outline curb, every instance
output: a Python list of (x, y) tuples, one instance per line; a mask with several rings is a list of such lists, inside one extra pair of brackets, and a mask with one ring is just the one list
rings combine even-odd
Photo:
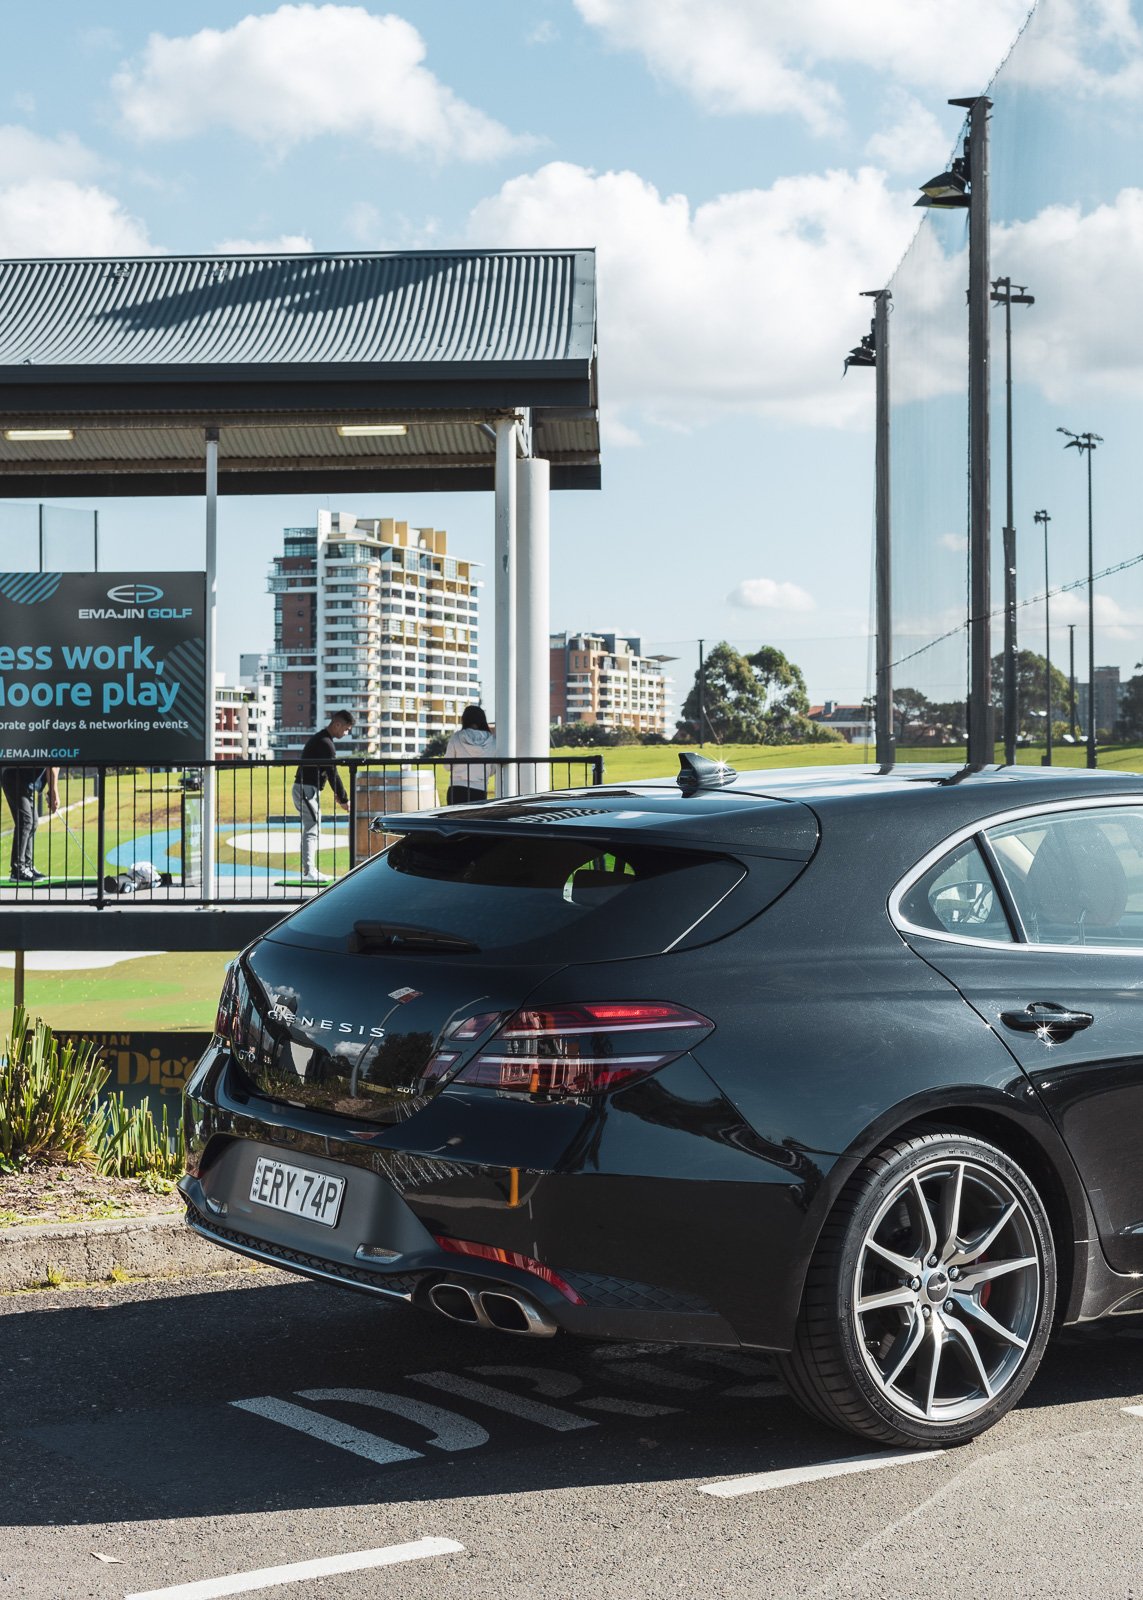
[(118, 1277), (145, 1278), (226, 1270), (249, 1270), (248, 1260), (201, 1239), (185, 1225), (181, 1214), (80, 1223), (17, 1226), (0, 1231), (0, 1293), (105, 1281)]

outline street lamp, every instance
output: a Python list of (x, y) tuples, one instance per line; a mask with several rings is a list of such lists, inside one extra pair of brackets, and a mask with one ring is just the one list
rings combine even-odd
[(968, 209), (969, 285), (968, 371), (969, 385), (969, 636), (968, 767), (978, 769), (994, 761), (991, 703), (990, 606), (989, 318), (989, 114), (992, 103), (985, 95), (948, 101), (967, 110), (967, 130), (962, 152), (948, 170), (923, 184), (918, 206), (936, 209)]
[(875, 504), (876, 692), (875, 704), (876, 758), (880, 769), (887, 772), (895, 761), (891, 663), (891, 562), (890, 495), (889, 310), (890, 290), (862, 292), (874, 300), (875, 314), (869, 332), (848, 355), (843, 366), (843, 377), (850, 366), (875, 368)]
[(1043, 525), (1044, 533), (1045, 609), (1045, 656), (1046, 728), (1046, 752), (1043, 764), (1052, 765), (1052, 694), (1050, 643), (1050, 595), (1048, 545), (1048, 528), (1051, 518), (1047, 510), (1037, 510), (1034, 514), (1034, 522)]
[(1095, 706), (1093, 548), (1092, 454), (1103, 438), (1091, 432), (1075, 433), (1058, 426), (1056, 431), (1065, 435), (1069, 441), (1065, 448), (1075, 448), (1082, 454), (1087, 453), (1088, 542), (1088, 586), (1089, 672), (1089, 709), (1087, 735), (1087, 768), (1094, 769), (1097, 765)]
[(1004, 660), (1003, 683), (1004, 757), (1006, 765), (1015, 763), (1015, 742), (1018, 717), (1017, 692), (1016, 581), (1016, 547), (1013, 502), (1013, 413), (1011, 308), (1013, 304), (1034, 304), (1034, 297), (1026, 293), (1026, 286), (1014, 285), (1008, 276), (992, 281), (991, 301), (1005, 306), (1006, 386), (1006, 524), (1003, 531), (1004, 588)]

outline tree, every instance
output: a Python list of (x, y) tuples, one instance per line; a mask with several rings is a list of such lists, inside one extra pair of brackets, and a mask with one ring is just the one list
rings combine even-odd
[(894, 688), (893, 697), (893, 710), (897, 741), (906, 744), (916, 742), (922, 738), (928, 738), (934, 719), (934, 707), (923, 693), (911, 687)]
[[(746, 657), (724, 641), (714, 646), (705, 659), (702, 675), (702, 736), (718, 743), (784, 743), (806, 737), (808, 730), (808, 701), (802, 671), (777, 648), (766, 646)], [(700, 736), (699, 675), (696, 671), (695, 682), (684, 703), (678, 729), (683, 738)]]
[[(1041, 739), (1045, 736), (1047, 704), (1045, 688), (1046, 657), (1031, 650), (1018, 650), (1016, 681), (1018, 717), (1017, 733)], [(1051, 670), (1053, 726), (1057, 720), (1067, 721), (1070, 711), (1070, 692), (1068, 679), (1054, 664)], [(997, 737), (1003, 737), (1002, 719), (1003, 703), (1003, 654), (992, 657), (992, 704), (1001, 715), (997, 717)]]
[(764, 716), (765, 729), (762, 742), (775, 744), (794, 742), (807, 736), (810, 726), (807, 715), (809, 704), (804, 677), (799, 667), (793, 663), (777, 647), (765, 646), (746, 658), (762, 689), (766, 704)]

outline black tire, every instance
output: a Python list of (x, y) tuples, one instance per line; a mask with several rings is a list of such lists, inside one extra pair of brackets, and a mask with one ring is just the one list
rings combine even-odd
[(870, 1156), (850, 1178), (824, 1228), (809, 1270), (792, 1350), (779, 1358), (780, 1371), (794, 1399), (815, 1418), (884, 1445), (939, 1448), (966, 1443), (995, 1424), (1019, 1399), (1037, 1371), (1050, 1331), (1057, 1297), (1054, 1241), (1043, 1203), (1029, 1178), (1009, 1156), (983, 1139), (938, 1128), (899, 1140)]

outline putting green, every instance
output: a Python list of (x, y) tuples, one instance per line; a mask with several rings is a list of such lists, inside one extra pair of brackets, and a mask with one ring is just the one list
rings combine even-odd
[(57, 877), (49, 875), (32, 882), (10, 878), (0, 879), (0, 887), (14, 887), (31, 890), (58, 887), (95, 887), (95, 880), (64, 876)]

